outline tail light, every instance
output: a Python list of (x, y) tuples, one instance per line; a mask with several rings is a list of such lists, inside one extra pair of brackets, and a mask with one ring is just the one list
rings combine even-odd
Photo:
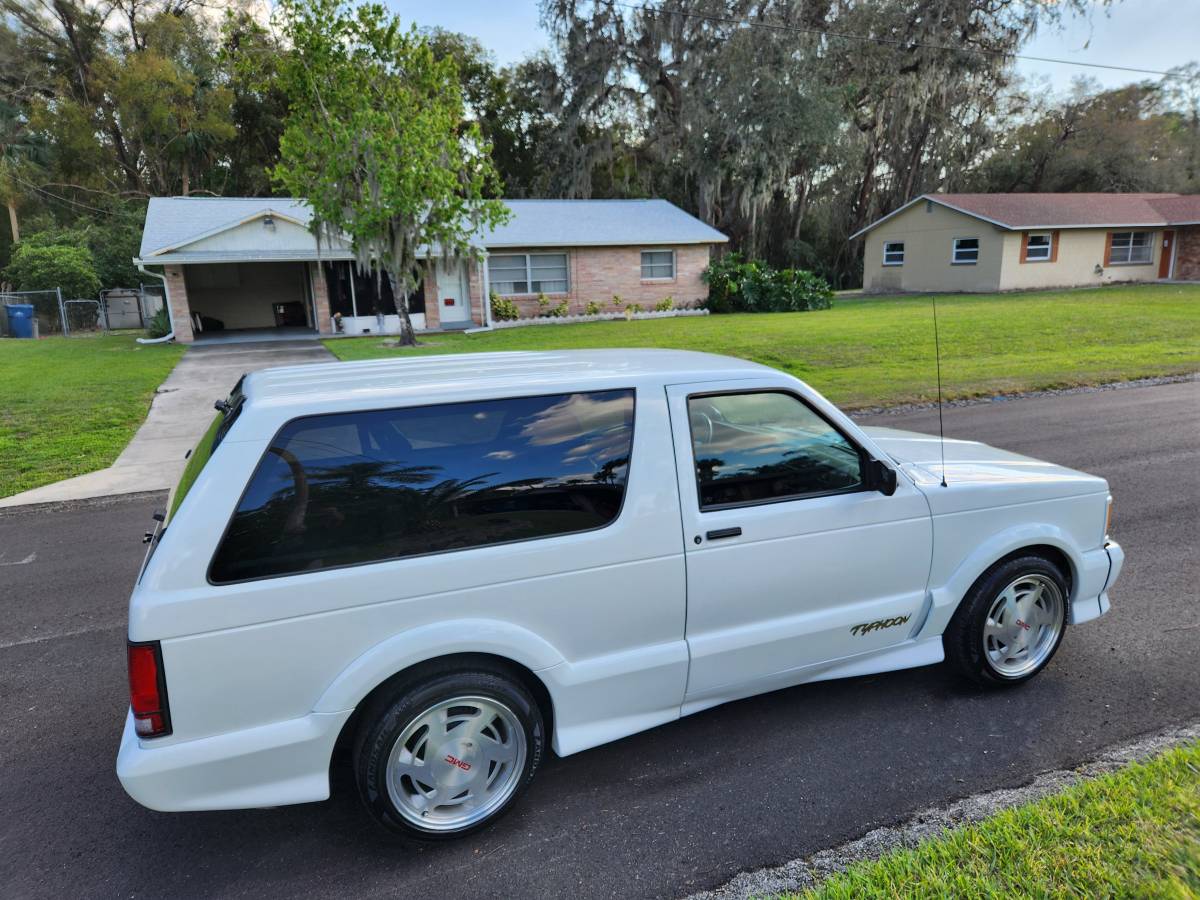
[(170, 735), (171, 726), (160, 643), (154, 642), (128, 644), (128, 666), (131, 708), (134, 719), (136, 733), (141, 737), (154, 737)]

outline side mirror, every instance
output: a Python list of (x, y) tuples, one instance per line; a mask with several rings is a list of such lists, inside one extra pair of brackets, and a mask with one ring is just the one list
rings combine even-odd
[(867, 484), (870, 489), (878, 491), (886, 496), (890, 496), (894, 494), (897, 488), (897, 474), (894, 470), (879, 460), (875, 459), (868, 459), (866, 467)]

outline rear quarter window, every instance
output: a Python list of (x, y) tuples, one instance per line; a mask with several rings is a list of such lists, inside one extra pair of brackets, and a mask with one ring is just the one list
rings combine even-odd
[(218, 432), (224, 423), (225, 415), (219, 412), (189, 457), (183, 473), (172, 497), (169, 510), (168, 521), (172, 518), (211, 456)]
[(634, 390), (624, 389), (314, 416), (291, 421), (275, 436), (251, 478), (214, 557), (208, 577), (216, 584), (567, 534), (604, 527), (617, 519), (625, 493), (634, 424)]

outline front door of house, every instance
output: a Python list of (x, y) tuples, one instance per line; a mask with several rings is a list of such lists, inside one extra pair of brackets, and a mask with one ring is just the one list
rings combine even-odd
[(1171, 277), (1172, 262), (1175, 232), (1172, 230), (1165, 230), (1163, 233), (1160, 262), (1158, 272), (1158, 278), (1162, 279), (1166, 279)]
[(442, 325), (458, 325), (470, 322), (470, 305), (467, 281), (465, 274), (465, 267), (461, 262), (438, 260), (436, 266), (437, 295), (436, 300), (439, 310), (439, 319)]

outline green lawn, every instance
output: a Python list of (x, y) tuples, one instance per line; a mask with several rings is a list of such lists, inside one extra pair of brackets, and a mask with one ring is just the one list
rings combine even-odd
[[(325, 342), (336, 355), (347, 360), (420, 353), (611, 347), (663, 347), (700, 350), (744, 357), (790, 372), (847, 408), (926, 401), (935, 397), (934, 345), (930, 301), (925, 297), (839, 299), (831, 311), (537, 326), (472, 335), (429, 335), (419, 349), (406, 351), (385, 347), (379, 337), (334, 339)], [(954, 398), (1200, 371), (1200, 285), (1148, 285), (1054, 292), (943, 296), (938, 299), (945, 392)]]
[(976, 825), (951, 831), (914, 849), (894, 852), (872, 863), (859, 864), (802, 896), (809, 898), (914, 897), (1061, 897), (1065, 898), (1120, 897), (1193, 898), (1200, 896), (1200, 744), (1192, 744), (1104, 777), (1079, 784), (1058, 795), (1000, 813)]
[(182, 355), (184, 348), (175, 344), (143, 346), (135, 343), (136, 334), (126, 333), (105, 336), (49, 337), (35, 341), (0, 339), (0, 496), (5, 496), (108, 466), (123, 449), (145, 417), (154, 392)]

